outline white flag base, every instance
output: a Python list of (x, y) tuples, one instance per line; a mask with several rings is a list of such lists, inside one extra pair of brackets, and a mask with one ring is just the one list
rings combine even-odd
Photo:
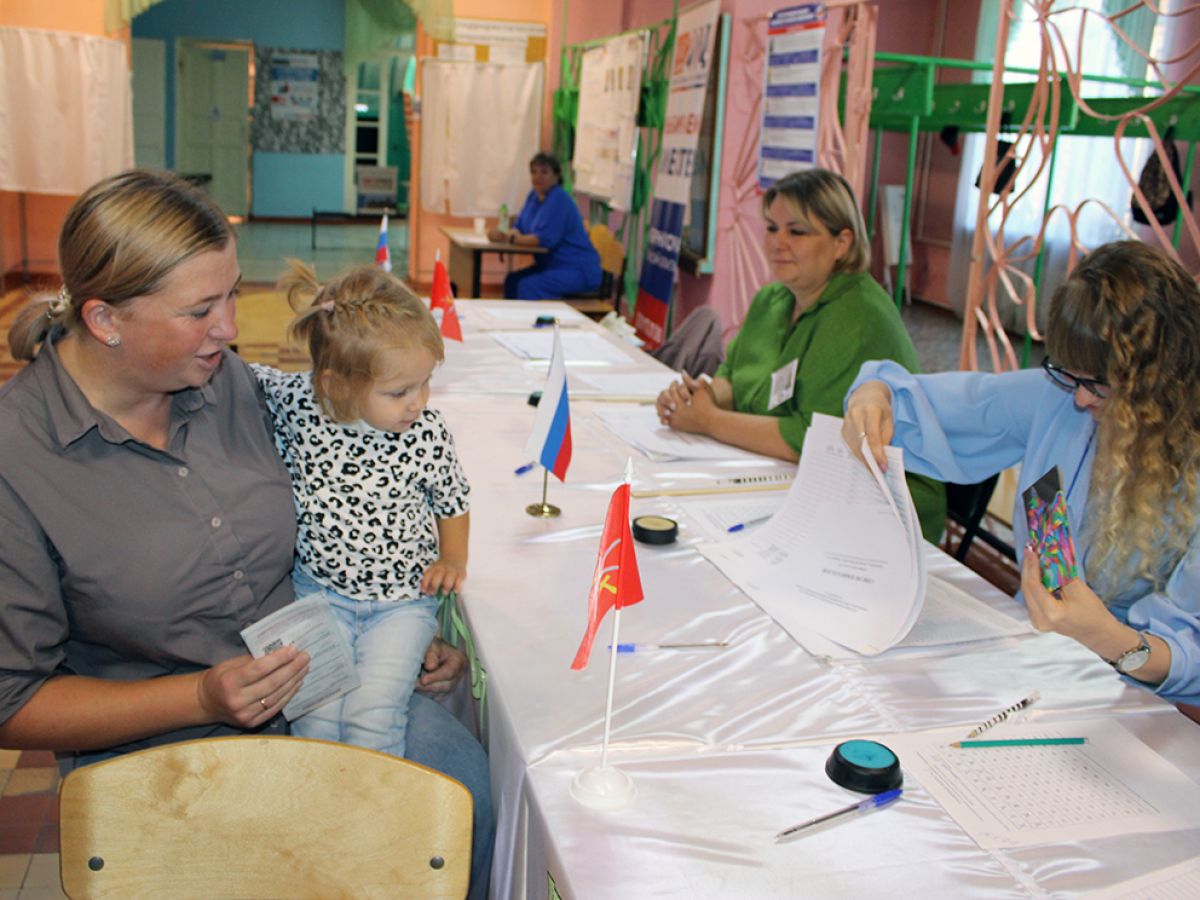
[(578, 773), (571, 783), (570, 790), (572, 796), (583, 805), (590, 808), (604, 810), (613, 810), (622, 808), (632, 803), (636, 796), (636, 788), (631, 778), (620, 769), (609, 766), (593, 766)]

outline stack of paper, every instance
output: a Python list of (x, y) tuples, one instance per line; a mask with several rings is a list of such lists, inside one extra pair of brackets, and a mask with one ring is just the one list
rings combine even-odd
[(888, 472), (872, 472), (854, 457), (841, 439), (839, 419), (816, 414), (807, 433), (796, 478), (782, 509), (760, 528), (741, 540), (703, 545), (698, 549), (802, 644), (812, 631), (860, 654), (876, 655), (902, 640), (912, 628), (922, 608), (926, 589), (925, 559), (918, 519), (905, 482), (901, 450), (887, 447)]

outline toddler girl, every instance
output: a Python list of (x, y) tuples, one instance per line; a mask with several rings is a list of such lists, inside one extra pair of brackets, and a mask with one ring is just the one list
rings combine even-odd
[(469, 488), (442, 415), (426, 407), (432, 371), (444, 356), (442, 339), (435, 321), (419, 299), (397, 279), (377, 268), (359, 267), (321, 287), (310, 267), (294, 260), (279, 285), (298, 314), (289, 331), (293, 338), (306, 340), (312, 361), (311, 372), (285, 373), (262, 365), (253, 365), (273, 419), (275, 443), (290, 472), (298, 520), (297, 556), (293, 577), (297, 600), (319, 593), (327, 599), (352, 646), (361, 687), (292, 722), (292, 732), (298, 736), (344, 742), (404, 756), (408, 702), (436, 627), (437, 593), (458, 591), (466, 577)]

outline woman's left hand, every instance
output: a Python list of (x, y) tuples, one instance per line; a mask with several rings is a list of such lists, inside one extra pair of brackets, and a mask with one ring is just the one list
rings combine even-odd
[(465, 653), (436, 637), (427, 649), (417, 684), (417, 690), (430, 693), (447, 693), (455, 687), (467, 669), (468, 661)]
[(1031, 547), (1026, 546), (1022, 562), (1021, 587), (1031, 623), (1037, 631), (1051, 631), (1073, 638), (1091, 649), (1114, 628), (1125, 628), (1108, 609), (1099, 596), (1080, 578), (1066, 584), (1055, 594), (1046, 589), (1042, 581), (1038, 556)]

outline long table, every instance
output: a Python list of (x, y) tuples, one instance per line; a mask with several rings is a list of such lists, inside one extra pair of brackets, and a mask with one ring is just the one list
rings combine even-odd
[[(542, 386), (546, 363), (521, 362), (491, 338), (489, 330), (530, 327), (537, 315), (553, 312), (567, 328), (608, 334), (563, 304), (475, 301), (459, 304), (467, 341), (449, 346), (445, 365), (435, 374), (432, 404), (447, 415), (473, 488), (470, 576), (462, 600), (489, 682), (487, 735), (498, 820), (493, 896), (589, 898), (663, 896), (708, 897), (889, 896), (918, 893), (935, 897), (1075, 895), (1195, 856), (1200, 833), (1181, 831), (1000, 851), (982, 851), (921, 786), (910, 780), (902, 804), (812, 841), (774, 846), (773, 831), (807, 817), (796, 811), (844, 806), (849, 796), (825, 777), (822, 764), (840, 740), (976, 724), (1034, 688), (1043, 696), (1029, 716), (1048, 721), (1113, 716), (1194, 779), (1200, 781), (1200, 733), (1175, 708), (1119, 680), (1107, 665), (1066, 637), (1038, 634), (848, 660), (813, 658), (697, 552), (696, 496), (635, 498), (632, 514), (663, 513), (681, 522), (676, 545), (636, 548), (646, 600), (622, 613), (622, 642), (728, 641), (727, 649), (621, 655), (615, 692), (609, 760), (632, 776), (639, 794), (632, 808), (601, 813), (579, 806), (567, 789), (576, 772), (599, 761), (607, 675), (605, 622), (589, 669), (576, 673), (568, 668), (585, 626), (587, 597), (606, 505), (632, 454), (635, 490), (682, 490), (733, 474), (775, 474), (791, 469), (781, 462), (651, 462), (628, 448), (595, 418), (609, 403), (587, 396), (583, 375), (597, 368), (569, 365), (574, 456), (565, 485), (550, 479), (549, 500), (563, 509), (559, 519), (533, 519), (523, 509), (541, 498), (541, 472), (518, 476), (534, 414), (527, 393)], [(933, 546), (926, 547), (930, 571), (1006, 614), (1023, 620), (1020, 605)], [(662, 372), (658, 362), (612, 338), (628, 361), (604, 371)]]

